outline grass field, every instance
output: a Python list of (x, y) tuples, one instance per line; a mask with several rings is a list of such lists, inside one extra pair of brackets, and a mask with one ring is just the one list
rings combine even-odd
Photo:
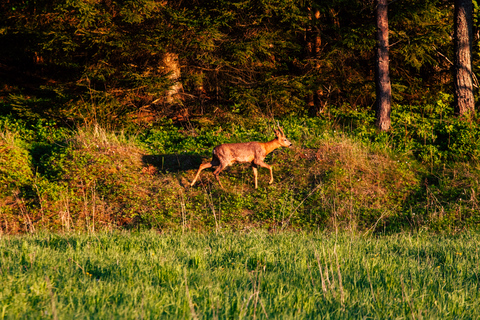
[(457, 235), (409, 234), (405, 233), (378, 237), (347, 233), (336, 234), (317, 233), (311, 234), (288, 232), (275, 234), (257, 231), (248, 233), (232, 233), (224, 231), (207, 234), (191, 233), (161, 234), (152, 231), (139, 233), (43, 234), (1, 237), (0, 245), (0, 319), (151, 319), (156, 318), (231, 319), (254, 318), (283, 319), (303, 318), (334, 319), (356, 318), (471, 319), (480, 317), (479, 275), (480, 271), (478, 246), (480, 235), (475, 233)]

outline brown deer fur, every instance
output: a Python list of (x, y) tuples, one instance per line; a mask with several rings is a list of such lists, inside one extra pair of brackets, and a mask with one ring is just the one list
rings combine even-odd
[(254, 175), (255, 187), (256, 189), (258, 187), (257, 180), (258, 173), (256, 168), (261, 167), (268, 168), (270, 171), (270, 179), (269, 184), (273, 184), (273, 175), (272, 166), (264, 162), (265, 157), (274, 150), (280, 147), (290, 147), (292, 144), (285, 136), (282, 129), (279, 126), (279, 130), (275, 130), (276, 138), (267, 142), (230, 143), (217, 146), (213, 149), (213, 156), (211, 162), (202, 164), (199, 168), (193, 181), (190, 186), (193, 186), (199, 177), (201, 171), (207, 168), (214, 167), (219, 167), (214, 171), (214, 175), (222, 188), (224, 188), (219, 178), (219, 173), (226, 168), (226, 167), (238, 162), (243, 163), (251, 163)]

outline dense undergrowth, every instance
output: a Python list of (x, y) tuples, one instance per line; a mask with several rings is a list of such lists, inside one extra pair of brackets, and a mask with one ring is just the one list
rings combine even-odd
[(480, 217), (478, 213), (480, 130), (477, 119), (459, 119), (452, 117), (449, 103), (441, 99), (435, 105), (420, 107), (395, 106), (392, 116), (394, 127), (390, 133), (377, 133), (372, 125), (371, 114), (343, 108), (332, 110), (317, 118), (292, 117), (279, 120), (287, 135), (294, 144), (293, 148), (277, 150), (267, 157), (267, 162), (274, 165), (274, 184), (269, 186), (266, 169), (259, 170), (259, 190), (253, 189), (253, 174), (247, 164), (230, 167), (220, 175), (226, 189), (221, 189), (209, 170), (205, 170), (196, 186), (188, 187), (199, 164), (210, 159), (211, 148), (220, 143), (272, 139), (275, 122), (266, 118), (250, 119), (232, 116), (234, 120), (220, 122), (204, 117), (177, 124), (167, 121), (142, 129), (132, 127), (119, 132), (104, 129), (97, 124), (68, 130), (48, 121), (27, 122), (2, 115), (0, 123), (0, 230), (5, 233), (34, 232), (42, 229), (57, 230), (109, 230), (119, 228), (146, 228), (196, 230), (262, 228), (340, 229), (388, 232), (409, 229), (428, 229), (451, 232), (468, 228), (478, 228)]

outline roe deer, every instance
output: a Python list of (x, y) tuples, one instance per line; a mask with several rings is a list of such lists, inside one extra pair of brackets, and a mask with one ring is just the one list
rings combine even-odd
[(201, 171), (207, 168), (214, 167), (219, 167), (214, 171), (214, 175), (222, 188), (224, 188), (219, 178), (219, 173), (228, 166), (237, 162), (244, 163), (251, 163), (253, 171), (255, 184), (255, 190), (258, 187), (257, 180), (258, 173), (256, 168), (261, 167), (268, 168), (270, 171), (270, 179), (269, 184), (273, 184), (273, 175), (272, 166), (264, 162), (265, 157), (274, 150), (280, 147), (291, 147), (292, 143), (287, 139), (282, 129), (278, 126), (279, 130), (275, 130), (276, 138), (268, 142), (258, 142), (232, 143), (224, 144), (217, 146), (213, 149), (213, 156), (211, 162), (207, 163), (201, 164), (191, 185), (192, 187), (199, 177)]

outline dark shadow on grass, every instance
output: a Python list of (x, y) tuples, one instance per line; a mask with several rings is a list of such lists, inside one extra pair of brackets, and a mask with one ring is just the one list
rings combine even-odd
[(150, 165), (154, 166), (159, 172), (167, 173), (165, 172), (177, 172), (190, 170), (194, 169), (198, 169), (199, 165), (202, 163), (203, 159), (200, 155), (194, 154), (165, 154), (163, 155), (146, 155), (142, 156), (142, 161), (146, 166)]

